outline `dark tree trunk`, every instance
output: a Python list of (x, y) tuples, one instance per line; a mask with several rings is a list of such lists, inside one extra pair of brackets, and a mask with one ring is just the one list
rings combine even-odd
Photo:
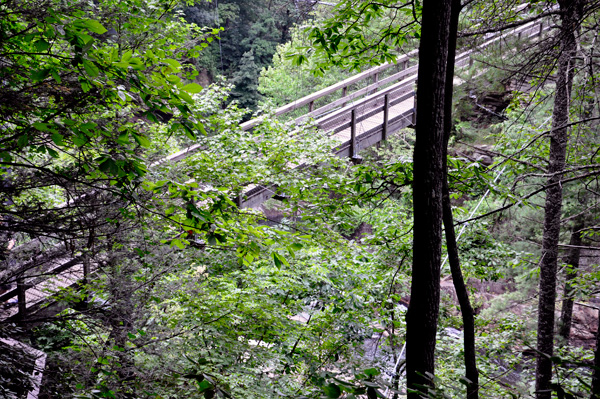
[(552, 362), (550, 358), (553, 354), (557, 269), (558, 247), (562, 201), (562, 187), (560, 183), (565, 166), (568, 137), (568, 130), (566, 126), (569, 121), (570, 89), (572, 82), (570, 78), (570, 71), (574, 54), (576, 50), (575, 32), (578, 19), (577, 12), (577, 0), (559, 0), (561, 15), (560, 42), (560, 51), (556, 81), (556, 92), (554, 102), (552, 129), (550, 136), (550, 149), (548, 170), (550, 177), (547, 182), (544, 221), (544, 228), (540, 266), (539, 300), (538, 307), (537, 349), (539, 353), (537, 357), (536, 372), (536, 399), (551, 399)]
[(413, 259), (411, 293), (411, 299), (407, 315), (407, 377), (408, 399), (417, 399), (422, 396), (416, 391), (422, 391), (433, 383), (429, 377), (434, 374), (434, 358), (439, 308), (442, 226), (442, 206), (444, 127), (444, 100), (448, 47), (447, 39), (449, 31), (451, 0), (424, 0), (423, 5), (418, 77), (416, 139), (414, 154), (414, 175), (413, 194), (414, 218)]
[(568, 266), (566, 274), (566, 279), (564, 289), (561, 313), (559, 325), (559, 334), (568, 346), (572, 322), (572, 318), (574, 299), (573, 287), (571, 286), (571, 282), (577, 275), (577, 270), (579, 266), (580, 256), (580, 247), (582, 243), (581, 231), (583, 228), (583, 218), (579, 218), (576, 223), (571, 234), (569, 256), (567, 262)]
[(591, 399), (600, 399), (600, 312), (599, 310), (598, 319), (598, 329), (596, 335), (596, 344), (594, 362), (594, 367), (595, 367), (593, 372), (591, 390), (592, 390)]
[(449, 38), (448, 64), (446, 76), (444, 128), (444, 154), (443, 159), (445, 176), (443, 184), (443, 220), (449, 261), (453, 282), (461, 310), (464, 332), (464, 359), (467, 381), (467, 399), (478, 399), (478, 378), (479, 374), (476, 365), (474, 314), (460, 266), (460, 262), (455, 233), (449, 190), (447, 168), (447, 155), (448, 143), (452, 127), (452, 109), (454, 66), (455, 62), (456, 40), (460, 12), (462, 8), (460, 0), (453, 0)]

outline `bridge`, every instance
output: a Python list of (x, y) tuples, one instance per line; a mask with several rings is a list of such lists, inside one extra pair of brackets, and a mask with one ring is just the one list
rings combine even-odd
[[(377, 66), (279, 108), (273, 113), (277, 116), (284, 116), (294, 111), (303, 110), (304, 114), (294, 120), (299, 124), (314, 120), (317, 127), (338, 141), (332, 151), (339, 156), (359, 161), (358, 152), (385, 140), (400, 129), (414, 125), (416, 120), (415, 97), (415, 86), (418, 71), (417, 52), (413, 51), (398, 58), (397, 62)], [(93, 272), (94, 266), (87, 261), (84, 255), (72, 257), (62, 243), (37, 252), (12, 272), (12, 281), (17, 282), (16, 287), (0, 295), (0, 303), (13, 305), (0, 310), (0, 322), (26, 321), (34, 316), (38, 318), (55, 314), (65, 306), (55, 301), (53, 295), (60, 290), (69, 287), (75, 288)], [(464, 68), (476, 62), (476, 56), (482, 49), (504, 45), (506, 41), (534, 39), (552, 27), (542, 20), (529, 23), (505, 33), (487, 36), (476, 48), (463, 52), (456, 57), (456, 69)], [(273, 186), (250, 186), (237, 200), (241, 208), (255, 208), (273, 196)], [(193, 145), (150, 166), (181, 161), (201, 149), (202, 145)], [(241, 124), (242, 130), (249, 130), (261, 123), (260, 117)], [(339, 98), (317, 105), (326, 98), (334, 95)], [(13, 250), (18, 251), (33, 245), (29, 243)], [(37, 247), (42, 247), (43, 241), (36, 240)], [(352, 92), (352, 86), (364, 86)]]

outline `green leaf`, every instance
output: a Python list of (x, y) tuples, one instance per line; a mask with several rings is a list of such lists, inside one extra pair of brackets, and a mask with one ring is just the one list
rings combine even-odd
[(129, 60), (129, 65), (135, 70), (144, 70), (146, 67), (142, 60), (139, 58), (133, 58)]
[(194, 100), (193, 99), (189, 94), (184, 91), (180, 91), (179, 93), (179, 97), (190, 104), (194, 104)]
[(273, 252), (273, 259), (276, 267), (279, 268), (283, 265), (289, 266), (289, 263), (285, 257), (276, 252)]
[(378, 369), (374, 368), (364, 369), (363, 373), (368, 376), (376, 376), (380, 374), (380, 372)]
[(62, 82), (60, 75), (55, 71), (53, 69), (51, 72), (52, 76), (55, 80), (57, 83), (61, 84)]
[(341, 390), (339, 386), (335, 384), (331, 383), (326, 386), (323, 387), (323, 390), (328, 398), (332, 398), (334, 399), (339, 398), (341, 394)]
[(83, 65), (86, 72), (86, 73), (92, 77), (97, 77), (99, 74), (99, 70), (97, 66), (91, 61), (84, 59), (83, 61)]
[(33, 127), (40, 131), (49, 131), (50, 129), (48, 126), (48, 124), (39, 122), (35, 122), (34, 124), (33, 122)]
[(31, 72), (31, 78), (33, 82), (38, 82), (43, 80), (50, 74), (51, 70), (48, 68), (42, 68), (44, 69), (36, 70)]
[(136, 142), (143, 147), (146, 148), (150, 147), (151, 143), (149, 139), (146, 136), (142, 135), (133, 134), (133, 136)]
[(290, 248), (294, 250), (295, 251), (299, 250), (303, 248), (303, 245), (300, 243), (294, 243), (290, 245)]
[(90, 19), (86, 19), (88, 20), (78, 21), (81, 25), (85, 27), (91, 31), (98, 34), (102, 34), (108, 31), (107, 30), (100, 22)]
[(49, 155), (54, 158), (58, 158), (59, 156), (58, 152), (53, 149), (49, 147), (46, 147), (46, 149)]
[(88, 138), (82, 135), (77, 135), (73, 137), (73, 142), (76, 146), (80, 147), (84, 145), (88, 142)]
[(275, 265), (277, 268), (281, 268), (282, 264), (281, 260), (279, 258), (278, 254), (274, 252), (273, 254), (273, 258)]
[(99, 165), (99, 169), (103, 172), (108, 174), (109, 173), (114, 174), (112, 175), (117, 175), (119, 170), (118, 166), (115, 161), (111, 158), (110, 157), (106, 157), (101, 160)]
[(62, 134), (58, 133), (53, 133), (52, 136), (52, 140), (56, 145), (60, 146), (64, 146), (64, 137)]
[(182, 67), (180, 63), (177, 61), (173, 59), (165, 59), (162, 61), (168, 64), (168, 65), (172, 67), (175, 72), (178, 72), (181, 68)]
[(182, 87), (182, 90), (186, 91), (190, 93), (198, 93), (203, 90), (202, 86), (196, 83), (189, 83)]
[(38, 52), (42, 52), (46, 51), (49, 47), (49, 43), (46, 40), (42, 39), (38, 39), (34, 44), (35, 47)]
[(213, 387), (211, 383), (210, 383), (204, 379), (198, 383), (200, 392), (201, 393)]
[(98, 359), (98, 363), (101, 364), (108, 365), (109, 363), (109, 359), (106, 357), (99, 357)]
[(171, 239), (170, 245), (171, 247), (175, 246), (179, 248), (180, 249), (184, 249), (185, 247), (185, 246), (181, 240), (177, 239), (173, 239), (172, 241)]
[(22, 135), (18, 138), (17, 143), (17, 145), (21, 148), (23, 148), (28, 145), (29, 137), (26, 135)]

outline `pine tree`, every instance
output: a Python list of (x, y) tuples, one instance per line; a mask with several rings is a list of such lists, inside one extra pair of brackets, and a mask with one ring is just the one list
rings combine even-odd
[(235, 86), (235, 88), (232, 92), (232, 98), (238, 101), (240, 107), (252, 110), (256, 110), (258, 102), (261, 96), (258, 92), (258, 78), (260, 71), (260, 69), (254, 60), (254, 55), (252, 49), (244, 54), (241, 60), (237, 71), (234, 75), (232, 82)]

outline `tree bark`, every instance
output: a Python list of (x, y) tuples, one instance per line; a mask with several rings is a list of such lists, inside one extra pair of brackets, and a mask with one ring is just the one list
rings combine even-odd
[(584, 227), (583, 222), (583, 218), (578, 218), (571, 234), (570, 244), (571, 246), (567, 263), (568, 263), (568, 268), (566, 272), (566, 279), (564, 287), (560, 321), (559, 324), (559, 334), (568, 346), (572, 323), (572, 318), (574, 299), (573, 287), (571, 286), (571, 282), (577, 275), (577, 270), (579, 266), (580, 256), (580, 247), (582, 243), (581, 231)]
[(577, 0), (558, 0), (561, 12), (560, 48), (553, 113), (552, 130), (550, 136), (549, 171), (548, 187), (546, 191), (543, 238), (541, 255), (538, 312), (537, 345), (538, 353), (536, 367), (536, 399), (551, 399), (552, 362), (550, 358), (553, 354), (556, 290), (558, 247), (562, 201), (561, 173), (565, 170), (568, 130), (566, 126), (569, 120), (570, 95), (572, 82), (570, 78), (570, 71), (576, 48), (575, 32), (578, 19), (577, 12)]
[(449, 191), (447, 160), (448, 144), (452, 127), (452, 113), (453, 83), (455, 62), (456, 42), (459, 18), (462, 7), (460, 0), (452, 0), (452, 5), (449, 38), (449, 46), (446, 77), (444, 126), (444, 152), (443, 159), (444, 165), (443, 198), (443, 220), (448, 256), (453, 282), (462, 314), (464, 334), (464, 360), (467, 382), (467, 399), (478, 399), (478, 389), (479, 375), (476, 364), (474, 312), (470, 302), (468, 293), (461, 269), (454, 227), (453, 217)]
[(439, 308), (442, 226), (443, 151), (444, 135), (444, 99), (448, 49), (447, 37), (449, 32), (451, 0), (425, 0), (423, 4), (419, 58), (416, 136), (414, 160), (413, 206), (414, 211), (413, 256), (411, 299), (407, 315), (407, 377), (408, 399), (417, 399), (421, 397), (419, 393), (433, 385), (434, 359)]
[(591, 399), (600, 399), (600, 312), (599, 310), (598, 319), (598, 329), (596, 335), (596, 344), (594, 362), (594, 369), (592, 377), (591, 391), (592, 391), (591, 395)]

